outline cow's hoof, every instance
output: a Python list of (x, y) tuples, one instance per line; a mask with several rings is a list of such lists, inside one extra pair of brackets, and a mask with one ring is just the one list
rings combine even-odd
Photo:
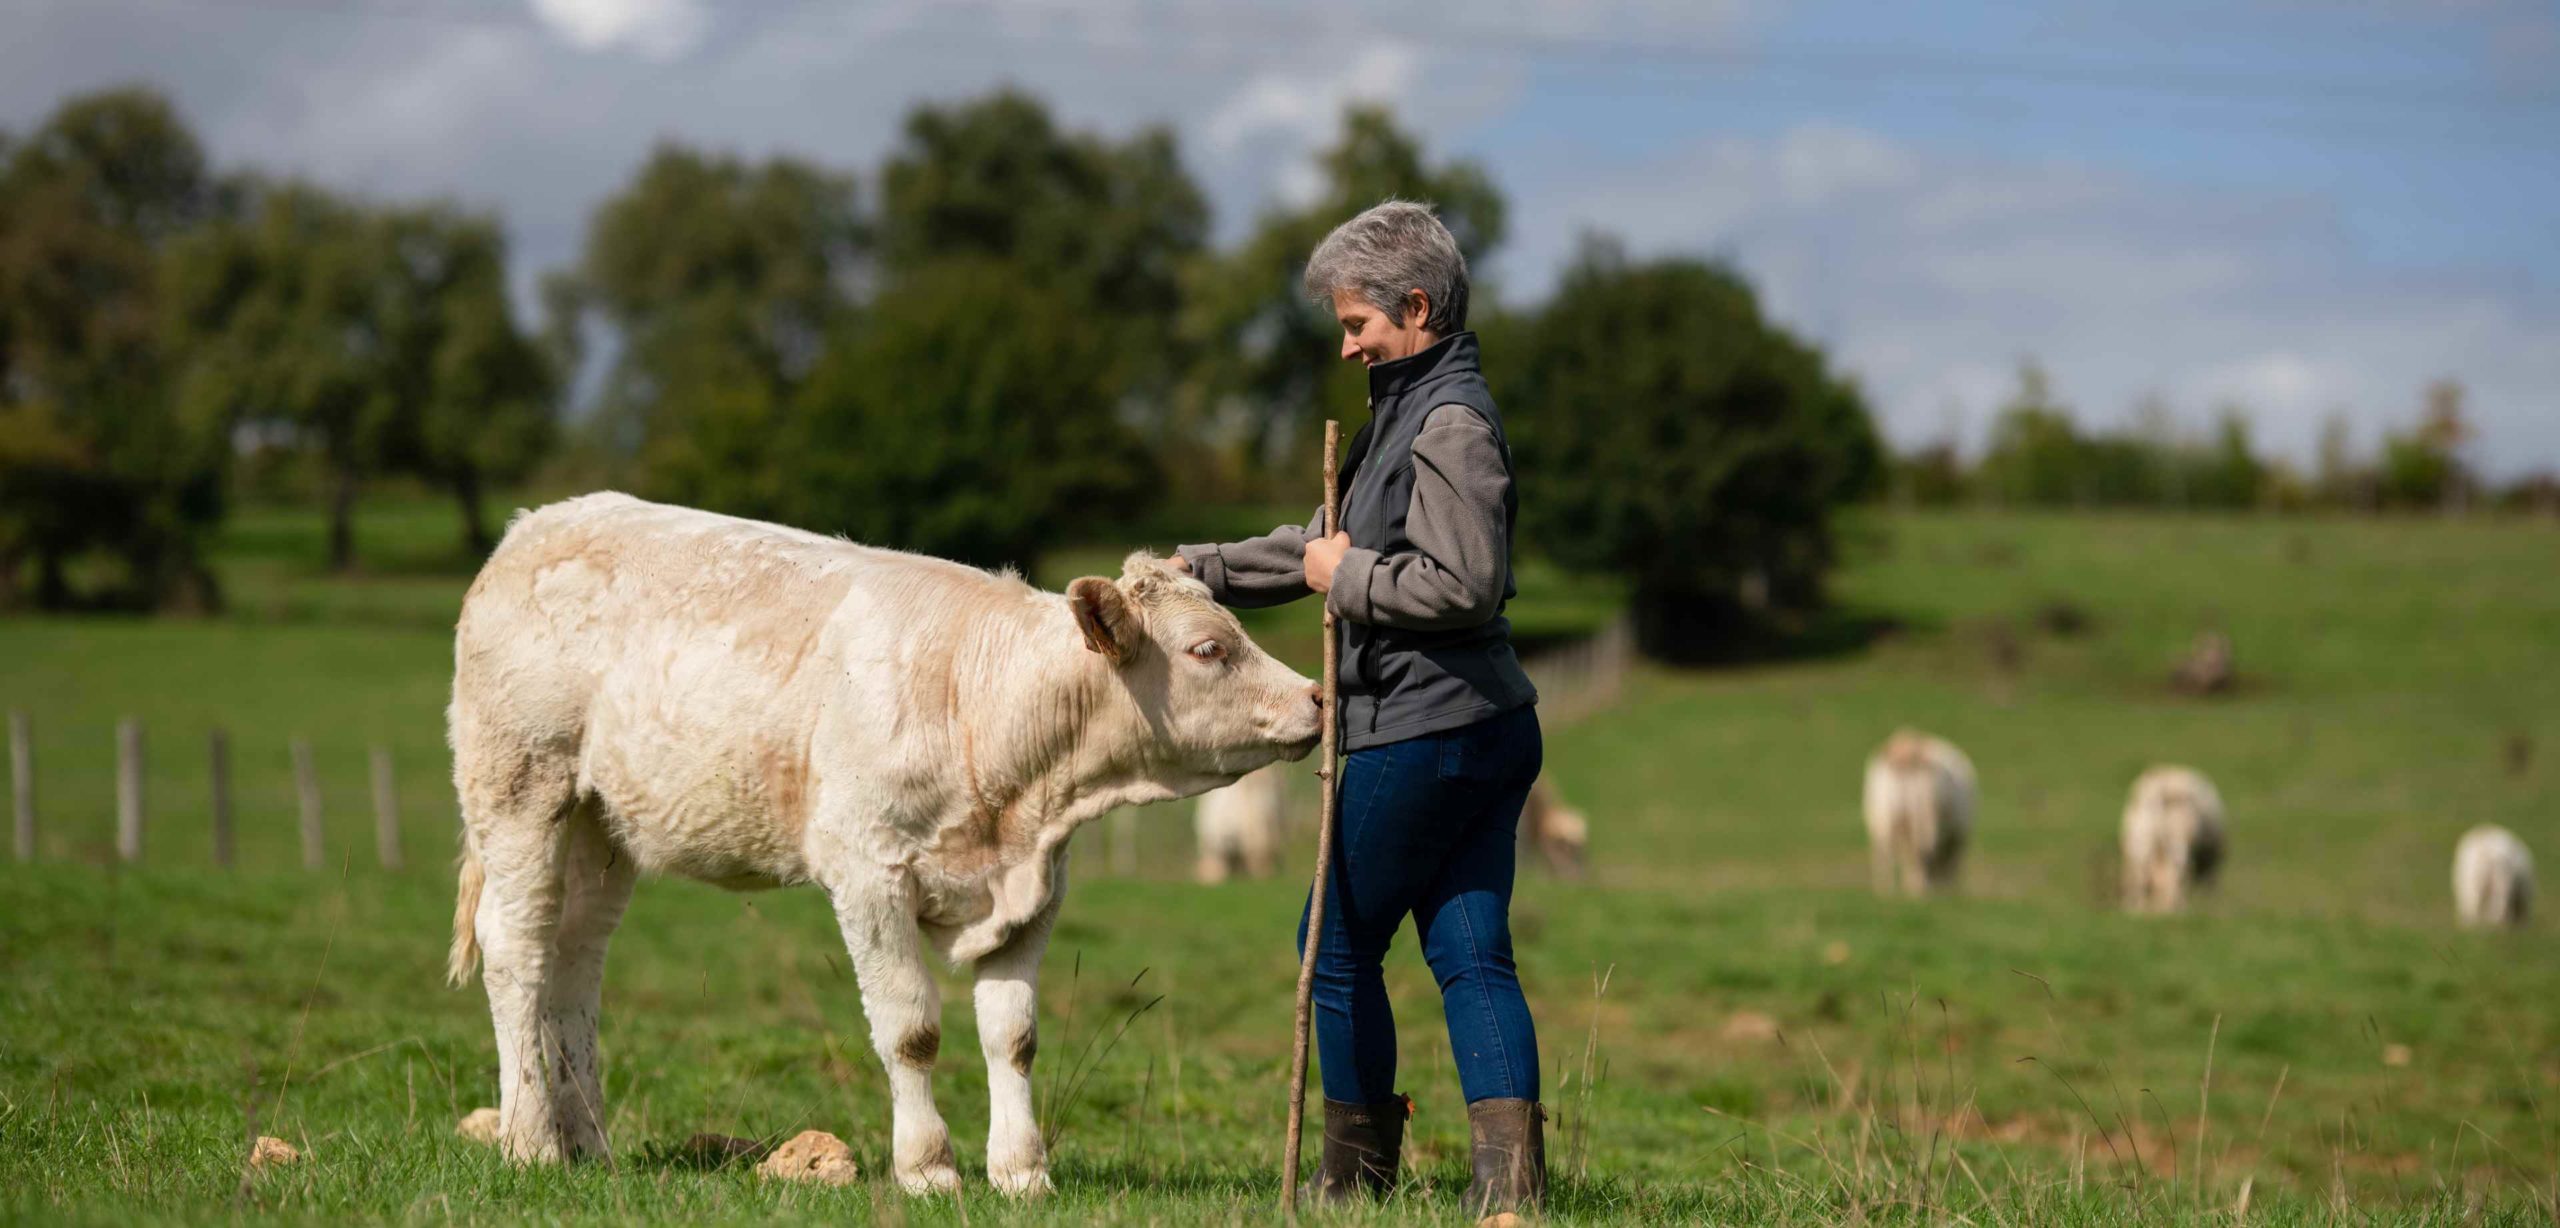
[(1043, 1167), (1026, 1167), (1018, 1169), (991, 1168), (988, 1174), (990, 1182), (1001, 1194), (1016, 1198), (1036, 1198), (1053, 1192), (1054, 1188), (1049, 1176)]

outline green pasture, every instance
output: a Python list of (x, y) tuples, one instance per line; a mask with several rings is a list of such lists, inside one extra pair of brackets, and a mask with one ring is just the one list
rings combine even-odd
[[(1850, 525), (1836, 625), (1777, 659), (1701, 672), (1640, 668), (1615, 707), (1549, 730), (1550, 775), (1591, 818), (1593, 874), (1581, 884), (1523, 877), (1519, 955), (1542, 1031), (1561, 1222), (2551, 1222), (2560, 1188), (2560, 959), (2548, 917), (2512, 936), (2456, 932), (2447, 883), (2452, 842), (2472, 823), (2501, 822), (2560, 859), (2560, 531), (2546, 522), (1871, 513)], [(233, 521), (219, 557), (232, 609), (218, 620), (0, 621), (0, 703), (34, 718), (42, 821), (38, 863), (0, 866), (0, 1220), (118, 1223), (242, 1218), (495, 1221), (1229, 1222), (1273, 1219), (1299, 882), (1193, 887), (1182, 809), (1141, 813), (1139, 874), (1114, 878), (1088, 837), (1043, 987), (1042, 1089), (1060, 1195), (1014, 1208), (975, 1181), (962, 1199), (907, 1200), (885, 1182), (887, 1100), (830, 918), (814, 892), (737, 896), (673, 881), (645, 886), (616, 944), (605, 1026), (616, 1163), (570, 1171), (516, 1171), (450, 1133), (459, 1114), (493, 1101), (494, 1062), (481, 995), (441, 986), (453, 820), (441, 731), (451, 620), (468, 573), (444, 506), (392, 499), (363, 517), (359, 576), (323, 576), (312, 517), (253, 509)], [(1860, 759), (1901, 723), (1957, 740), (1981, 770), (1984, 808), (1958, 896), (1919, 904), (1871, 899), (1856, 806)], [(2193, 916), (2135, 921), (2106, 909), (2114, 820), (2133, 775), (2166, 760), (2213, 775), (2233, 814), (2229, 873)], [(1401, 951), (1390, 968), (1417, 1117), (1407, 1190), (1370, 1220), (1455, 1222), (1465, 1125), (1427, 970)], [(776, 1136), (812, 1126), (844, 1136), (867, 1174), (848, 1190), (782, 1188), (691, 1162), (678, 1146), (695, 1131)], [(983, 1144), (984, 1092), (962, 979), (951, 980), (941, 1090), (966, 1172)], [(146, 721), (152, 822), (143, 866), (113, 865), (113, 723)], [(1523, 632), (1560, 637), (1605, 621), (1617, 597), (1543, 565), (1523, 569)], [(313, 741), (327, 798), (331, 870), (299, 870), (285, 745)], [(204, 738), (230, 730), (241, 825), (240, 868), (210, 868)], [(397, 760), (408, 871), (374, 869), (363, 757), (377, 743)], [(2189, 638), (2209, 626), (2232, 635), (2242, 683), (2222, 699), (2177, 696), (2166, 677)], [(1047, 584), (1195, 535), (1176, 522), (1049, 561)], [(239, 1158), (252, 1131), (304, 1144), (308, 1163), (245, 1180)], [(1311, 607), (1251, 620), (1286, 657), (1312, 664)], [(1202, 536), (1241, 532), (1276, 512), (1208, 516)]]

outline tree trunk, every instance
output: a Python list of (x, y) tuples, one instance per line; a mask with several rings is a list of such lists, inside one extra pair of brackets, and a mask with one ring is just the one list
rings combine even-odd
[(465, 466), (453, 478), (453, 489), (461, 510), (466, 548), (474, 559), (487, 557), (493, 546), (482, 506), (480, 476), (475, 468)]
[(71, 605), (71, 595), (65, 574), (63, 557), (55, 547), (41, 545), (38, 550), (38, 581), (36, 603), (38, 608), (47, 611), (62, 611)]
[(341, 462), (333, 467), (328, 495), (329, 517), (328, 566), (333, 572), (347, 572), (354, 567), (353, 511), (359, 480), (354, 465)]
[(0, 611), (15, 609), (20, 599), (20, 575), (25, 555), (25, 549), (15, 542), (5, 546), (0, 546)]

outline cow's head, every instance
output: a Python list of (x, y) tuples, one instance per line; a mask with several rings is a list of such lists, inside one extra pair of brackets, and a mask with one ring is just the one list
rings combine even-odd
[(1216, 787), (1278, 759), (1299, 760), (1317, 745), (1321, 727), (1318, 687), (1259, 648), (1201, 582), (1143, 551), (1128, 555), (1120, 580), (1084, 577), (1069, 584), (1066, 595), (1087, 648), (1106, 659), (1137, 704), (1150, 741), (1144, 756), (1167, 778), (1159, 781), (1184, 795)]

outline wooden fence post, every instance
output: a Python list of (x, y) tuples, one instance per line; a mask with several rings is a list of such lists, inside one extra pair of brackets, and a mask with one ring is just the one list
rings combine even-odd
[(234, 820), (230, 780), (228, 736), (225, 730), (217, 727), (210, 732), (210, 779), (212, 810), (212, 845), (215, 864), (222, 869), (232, 869), (235, 855)]
[(118, 723), (117, 832), (117, 850), (120, 860), (130, 863), (139, 862), (143, 853), (144, 799), (143, 728), (138, 718), (126, 717)]
[(31, 862), (35, 856), (36, 817), (31, 722), (24, 712), (12, 709), (8, 719), (12, 776), (13, 842), (16, 859), (21, 862)]
[(296, 737), (291, 740), (291, 752), (299, 804), (300, 830), (304, 868), (315, 871), (324, 869), (324, 860), (321, 797), (311, 746), (307, 739)]
[(397, 871), (403, 867), (392, 756), (387, 747), (377, 745), (371, 749), (370, 762), (378, 860), (384, 869)]

